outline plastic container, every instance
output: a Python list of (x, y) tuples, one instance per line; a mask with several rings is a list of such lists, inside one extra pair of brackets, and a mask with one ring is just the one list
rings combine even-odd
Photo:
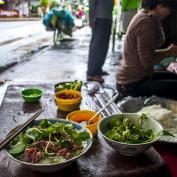
[(37, 88), (29, 88), (25, 89), (21, 91), (21, 95), (25, 102), (29, 103), (33, 103), (38, 102), (42, 95), (42, 90), (41, 90)]
[[(77, 111), (71, 112), (69, 115), (68, 113), (67, 120), (79, 123), (82, 123), (80, 122), (91, 120), (89, 119), (97, 113), (95, 111), (87, 110), (79, 110)], [(86, 129), (87, 127), (94, 136), (97, 132), (97, 126), (101, 118), (100, 114), (99, 116), (95, 117), (92, 121), (91, 124), (87, 125), (85, 125), (86, 127)]]
[(56, 84), (55, 83), (54, 89), (55, 87), (55, 92), (63, 90), (74, 90), (81, 91), (82, 83), (82, 81), (80, 81), (74, 80), (76, 81), (61, 82), (60, 82)]
[[(70, 112), (76, 110), (80, 109), (79, 108), (80, 103), (82, 98), (81, 92), (74, 90), (61, 90), (63, 91), (59, 91), (55, 93), (55, 98), (54, 98), (56, 102), (56, 103), (58, 106), (59, 110), (61, 110), (65, 112)], [(73, 95), (73, 97), (76, 97), (74, 98), (69, 98), (71, 96)], [(68, 96), (69, 96), (68, 98), (67, 97)], [(64, 98), (65, 96), (66, 98)]]

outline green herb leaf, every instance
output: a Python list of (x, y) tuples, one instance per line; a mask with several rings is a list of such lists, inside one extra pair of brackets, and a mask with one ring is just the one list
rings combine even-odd
[(90, 136), (88, 132), (80, 132), (78, 135), (78, 136), (82, 141), (86, 141), (86, 140), (90, 139)]
[(10, 153), (15, 156), (21, 153), (25, 150), (26, 147), (24, 143), (19, 141), (17, 144), (11, 147), (11, 150), (9, 150)]
[(161, 134), (162, 132), (162, 135), (167, 136), (171, 136), (175, 138), (177, 137), (171, 133), (170, 132), (166, 130), (162, 130)]
[(142, 128), (143, 123), (146, 118), (147, 120), (147, 116), (144, 114), (143, 114), (138, 118), (137, 122), (134, 123), (127, 118), (122, 116), (122, 117), (115, 118), (109, 123), (108, 130), (106, 133), (106, 136), (111, 139), (117, 141), (131, 144), (136, 144), (141, 143), (148, 142), (153, 140), (155, 136), (152, 130), (153, 129), (150, 129), (146, 130)]
[(41, 121), (39, 125), (40, 125), (41, 128), (48, 128), (50, 125), (49, 121), (46, 119), (42, 121)]

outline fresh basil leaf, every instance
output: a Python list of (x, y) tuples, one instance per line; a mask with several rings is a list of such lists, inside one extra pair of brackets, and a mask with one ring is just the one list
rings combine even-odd
[(88, 132), (80, 132), (78, 135), (78, 136), (82, 141), (86, 141), (86, 140), (90, 139), (90, 136)]
[(11, 147), (11, 150), (9, 150), (10, 154), (15, 155), (17, 155), (21, 153), (25, 150), (26, 146), (24, 143), (19, 141), (17, 144)]
[(41, 128), (48, 128), (50, 125), (49, 121), (46, 119), (42, 121), (41, 121), (39, 125)]
[(170, 132), (166, 130), (162, 130), (162, 135), (167, 136), (171, 136), (175, 138), (177, 137), (171, 133)]

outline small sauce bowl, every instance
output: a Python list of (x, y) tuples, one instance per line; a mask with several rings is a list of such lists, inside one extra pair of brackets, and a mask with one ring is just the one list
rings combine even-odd
[[(79, 123), (82, 123), (83, 121), (83, 123), (89, 120), (91, 119), (89, 118), (92, 118), (96, 113), (95, 111), (87, 110), (80, 110), (72, 112), (71, 113), (67, 115), (67, 120)], [(101, 117), (99, 114), (98, 116), (94, 118), (90, 124), (84, 126), (89, 129), (92, 134), (95, 135), (97, 132), (97, 126), (101, 118)]]
[(21, 91), (21, 95), (25, 102), (30, 103), (34, 103), (39, 101), (42, 95), (42, 90), (38, 88), (27, 88)]
[(54, 98), (56, 102), (56, 103), (58, 106), (59, 110), (61, 110), (65, 112), (70, 112), (75, 110), (79, 110), (79, 106), (82, 98), (81, 92), (74, 90), (61, 90), (63, 91), (59, 91), (55, 93), (55, 97)]

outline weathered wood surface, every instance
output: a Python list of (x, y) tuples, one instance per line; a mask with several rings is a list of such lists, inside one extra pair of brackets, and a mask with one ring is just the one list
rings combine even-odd
[[(94, 143), (92, 147), (88, 152), (88, 153), (66, 168), (57, 172), (49, 174), (45, 174), (38, 172), (33, 171), (10, 159), (7, 155), (4, 150), (0, 152), (0, 177), (46, 177), (44, 176), (57, 177), (126, 177), (135, 177), (148, 176), (146, 177), (157, 176), (166, 177), (170, 176), (170, 171), (166, 166), (163, 160), (154, 148), (151, 148), (143, 154), (136, 157), (125, 157), (120, 155), (108, 145), (106, 143), (101, 137), (95, 137)], [(0, 139), (2, 140), (11, 129), (24, 122), (31, 115), (41, 107), (45, 107), (45, 111), (38, 118), (50, 118), (65, 117), (66, 115), (65, 113), (61, 113), (57, 108), (53, 99), (54, 91), (53, 85), (45, 84), (41, 85), (11, 85), (8, 87), (0, 109)], [(83, 100), (81, 105), (81, 109), (85, 108), (98, 110), (102, 104), (105, 104), (106, 100), (109, 99), (109, 95), (101, 88), (93, 90), (94, 89), (89, 89), (88, 85), (85, 85), (82, 90), (83, 96)], [(34, 86), (42, 88), (44, 94), (41, 100), (38, 104), (28, 104), (24, 103), (21, 97), (20, 92), (23, 88), (29, 87)], [(103, 116), (116, 113), (118, 110), (114, 104), (104, 112)]]

